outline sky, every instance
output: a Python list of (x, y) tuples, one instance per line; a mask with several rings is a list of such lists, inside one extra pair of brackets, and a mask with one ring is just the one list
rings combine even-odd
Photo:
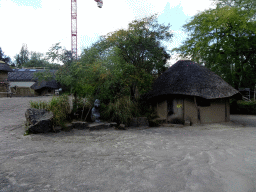
[[(186, 32), (182, 31), (182, 26), (188, 22), (195, 14), (210, 8), (215, 8), (211, 0), (122, 0), (103, 0), (103, 8), (98, 8), (95, 0), (77, 0), (77, 9), (78, 53), (79, 55), (83, 48), (89, 47), (93, 43), (102, 35), (121, 29), (127, 29), (129, 23), (135, 19), (139, 19), (154, 14), (158, 14), (158, 22), (161, 24), (171, 24), (170, 29), (174, 36), (171, 42), (166, 45), (167, 51), (180, 46), (187, 36)], [(51, 46), (59, 42), (62, 47), (71, 50), (71, 0), (0, 0), (0, 15), (1, 21), (0, 46), (5, 54), (10, 57), (14, 62), (14, 56), (19, 53), (23, 43), (27, 44), (28, 50), (43, 53), (45, 54)], [(174, 63), (179, 59), (179, 55), (171, 53), (172, 57), (169, 62)]]

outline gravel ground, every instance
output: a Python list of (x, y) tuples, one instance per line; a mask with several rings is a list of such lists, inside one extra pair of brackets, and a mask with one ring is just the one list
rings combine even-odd
[(52, 97), (37, 97), (32, 98), (0, 98), (0, 191), (22, 191), (26, 192), (39, 191), (61, 192), (68, 191), (134, 191), (209, 192), (256, 192), (256, 116), (231, 116), (231, 122), (218, 124), (203, 125), (179, 128), (172, 127), (146, 128), (138, 128), (121, 131), (111, 129), (94, 131), (80, 130), (72, 130), (68, 132), (51, 133), (23, 136), (24, 130), (22, 126), (25, 120), (24, 114), (30, 100), (48, 100)]

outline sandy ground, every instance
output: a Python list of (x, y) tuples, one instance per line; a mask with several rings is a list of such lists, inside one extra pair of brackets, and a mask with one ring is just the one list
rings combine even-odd
[(256, 116), (231, 116), (231, 122), (226, 123), (177, 128), (160, 127), (156, 128), (132, 129), (121, 131), (111, 129), (97, 131), (73, 130), (66, 132), (42, 134), (23, 136), (24, 129), (22, 125), (25, 120), (24, 114), (30, 100), (48, 100), (52, 97), (43, 97), (39, 98), (0, 98), (0, 191), (22, 191), (26, 192), (49, 191), (61, 192), (68, 191), (130, 191), (207, 192), (256, 192)]

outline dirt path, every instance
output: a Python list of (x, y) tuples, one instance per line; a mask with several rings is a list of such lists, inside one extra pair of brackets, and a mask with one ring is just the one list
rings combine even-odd
[[(235, 119), (236, 123), (229, 123), (205, 125), (181, 128), (164, 128), (132, 129), (124, 131), (118, 131), (113, 129), (96, 131), (74, 130), (67, 132), (53, 133), (23, 136), (22, 124), (25, 119), (24, 114), (29, 100), (39, 98), (0, 98), (0, 191), (30, 191), (56, 191), (60, 192), (73, 191), (154, 191), (207, 192), (256, 192), (256, 137), (255, 116), (250, 117), (232, 116), (231, 120)], [(249, 126), (237, 124), (246, 121)], [(50, 97), (41, 97), (47, 101)]]

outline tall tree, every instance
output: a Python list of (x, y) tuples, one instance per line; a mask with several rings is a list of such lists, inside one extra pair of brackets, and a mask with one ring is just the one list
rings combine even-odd
[(256, 49), (256, 39), (255, 35), (256, 31), (256, 23), (254, 17), (255, 17), (256, 9), (255, 3), (251, 3), (251, 1), (243, 0), (221, 0), (217, 5), (217, 9), (211, 9), (194, 16), (191, 21), (182, 27), (189, 33), (189, 37), (184, 41), (182, 46), (172, 50), (178, 52), (183, 55), (190, 55), (192, 59), (202, 64), (203, 63), (209, 68), (224, 78), (225, 80), (236, 88), (243, 86), (252, 86), (252, 83), (244, 78), (250, 74), (250, 79), (254, 81), (253, 84), (256, 83), (255, 75), (253, 73), (256, 57), (255, 53)]
[(22, 66), (29, 61), (29, 52), (26, 44), (23, 44), (19, 54), (18, 54), (15, 56), (16, 64), (19, 68), (20, 67)]
[(5, 55), (4, 51), (3, 53), (1, 46), (0, 48), (0, 60), (6, 62), (4, 63), (10, 64), (11, 62), (11, 58), (9, 56)]
[(136, 20), (129, 24), (128, 30), (119, 30), (101, 37), (101, 39), (89, 48), (84, 50), (79, 61), (73, 62), (70, 66), (64, 65), (59, 72), (57, 76), (58, 80), (69, 87), (74, 92), (81, 95), (91, 94), (106, 101), (105, 103), (115, 100), (125, 95), (132, 96), (134, 99), (137, 92), (144, 93), (150, 89), (153, 79), (153, 75), (160, 74), (166, 69), (165, 64), (170, 57), (165, 48), (161, 43), (164, 41), (170, 41), (173, 35), (169, 33), (169, 26), (161, 25), (157, 23), (156, 16), (152, 16), (140, 20)]
[(162, 43), (164, 42), (168, 42), (172, 39), (173, 35), (169, 31), (170, 25), (166, 26), (162, 25), (158, 23), (156, 15), (155, 15), (138, 20), (135, 20), (130, 23), (127, 30), (122, 29), (114, 32), (110, 33), (103, 37), (102, 41), (107, 47), (106, 51), (108, 51), (115, 48), (115, 51), (118, 56), (120, 62), (122, 59), (122, 65), (126, 66), (126, 70), (122, 69), (130, 79), (130, 89), (132, 98), (134, 98), (136, 90), (137, 89), (146, 91), (149, 88), (152, 81), (152, 74), (160, 74), (166, 69), (165, 65), (167, 61), (170, 57)]
[(48, 61), (53, 62), (51, 63), (58, 62), (58, 63), (60, 62), (64, 64), (69, 64), (75, 59), (71, 57), (73, 56), (72, 55), (71, 51), (69, 51), (64, 48), (60, 45), (60, 42), (57, 43), (52, 45), (52, 48), (51, 46), (46, 54), (47, 57), (46, 57)]

